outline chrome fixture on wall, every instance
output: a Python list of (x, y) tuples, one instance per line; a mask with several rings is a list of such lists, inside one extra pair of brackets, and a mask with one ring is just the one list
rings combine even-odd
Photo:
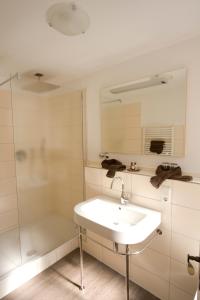
[(121, 182), (122, 188), (121, 192), (120, 203), (123, 205), (127, 204), (129, 199), (128, 200), (128, 196), (125, 192), (125, 187), (123, 179), (120, 177), (114, 177), (111, 183), (110, 189), (111, 188), (112, 190), (115, 181), (118, 180), (122, 181)]
[(25, 150), (17, 150), (15, 154), (16, 160), (20, 162), (24, 161), (25, 159), (26, 161), (27, 155), (27, 154)]
[(136, 172), (140, 171), (140, 169), (137, 165), (137, 163), (132, 161), (130, 164), (129, 168), (127, 170), (130, 172)]
[(109, 157), (109, 153), (107, 152), (101, 152), (100, 154), (99, 152), (99, 157), (102, 159), (108, 159)]

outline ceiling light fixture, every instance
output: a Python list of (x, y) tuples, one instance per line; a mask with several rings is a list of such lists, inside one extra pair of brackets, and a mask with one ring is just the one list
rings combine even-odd
[(77, 6), (74, 2), (70, 2), (68, 3), (58, 3), (50, 7), (47, 12), (46, 17), (46, 18), (48, 25), (61, 33), (68, 36), (79, 35), (85, 33), (89, 26), (89, 17), (85, 11), (78, 7)]

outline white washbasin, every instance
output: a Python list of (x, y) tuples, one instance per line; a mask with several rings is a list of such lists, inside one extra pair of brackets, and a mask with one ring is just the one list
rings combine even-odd
[(134, 205), (133, 204), (121, 205), (118, 200), (108, 197), (102, 196), (98, 196), (85, 201), (78, 204), (74, 207), (74, 219), (75, 223), (81, 226), (110, 240), (122, 244), (137, 244), (143, 242), (147, 238), (157, 229), (161, 222), (161, 214), (160, 212)]

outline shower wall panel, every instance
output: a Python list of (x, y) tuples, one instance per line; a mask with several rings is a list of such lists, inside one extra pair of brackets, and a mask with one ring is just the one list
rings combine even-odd
[(73, 208), (75, 204), (83, 200), (83, 128), (82, 105), (81, 91), (76, 92), (68, 93), (62, 95), (49, 98), (49, 143), (51, 151), (50, 161), (49, 165), (50, 165), (51, 178), (53, 189), (53, 193), (55, 201), (56, 211), (69, 219), (73, 219)]
[(38, 257), (52, 250), (73, 237), (76, 233), (73, 221), (73, 206), (83, 199), (83, 165), (82, 142), (82, 105), (81, 92), (69, 93), (53, 97), (41, 96), (29, 92), (13, 91), (13, 112), (14, 134), (18, 198), (19, 203), (20, 233), (22, 260), (23, 263), (27, 261)]
[(14, 155), (13, 132), (12, 112), (11, 93), (10, 86), (8, 85), (0, 90), (0, 276), (8, 272), (17, 266), (21, 263), (20, 247), (19, 230), (18, 213), (17, 192), (16, 185), (15, 168)]
[(49, 180), (48, 171), (48, 159), (47, 138), (47, 119), (48, 103), (46, 98), (26, 92), (14, 92), (13, 97), (13, 111), (14, 133), (15, 152), (16, 160), (17, 183), (19, 200), (20, 200), (20, 223), (23, 226), (31, 224), (40, 220), (45, 217), (54, 210), (52, 194), (52, 188)]

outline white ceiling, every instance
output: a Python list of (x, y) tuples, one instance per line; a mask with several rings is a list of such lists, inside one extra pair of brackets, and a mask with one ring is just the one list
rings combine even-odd
[(126, 60), (130, 58), (195, 36), (200, 34), (200, 0), (73, 0), (89, 14), (91, 23), (89, 29), (84, 35), (78, 36), (67, 37), (50, 28), (45, 21), (45, 15), (48, 8), (53, 4), (59, 2), (65, 2), (63, 0), (0, 0), (0, 70), (8, 72), (12, 71), (25, 72), (29, 72), (40, 71), (45, 73), (60, 84), (81, 77), (98, 70)]

